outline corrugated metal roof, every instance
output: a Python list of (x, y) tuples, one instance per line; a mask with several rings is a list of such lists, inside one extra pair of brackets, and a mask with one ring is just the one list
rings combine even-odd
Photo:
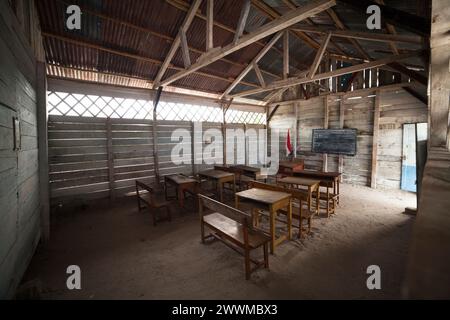
[[(40, 17), (41, 27), (45, 36), (44, 41), (49, 75), (73, 78), (77, 76), (84, 80), (92, 81), (102, 79), (112, 82), (126, 83), (125, 76), (135, 77), (127, 82), (147, 87), (149, 81), (154, 79), (183, 21), (191, 1), (177, 0), (69, 0), (39, 0), (37, 4)], [(213, 93), (222, 93), (261, 49), (269, 37), (244, 48), (172, 84), (174, 86)], [(214, 19), (220, 26), (214, 26), (214, 46), (222, 46), (229, 44), (233, 38), (233, 31), (239, 18), (243, 0), (214, 0)], [(204, 17), (206, 10), (206, 0), (200, 7), (201, 17), (196, 17), (187, 33), (191, 61), (195, 62), (205, 50), (206, 28)], [(291, 73), (307, 69), (313, 60), (316, 50), (291, 32), (290, 41)], [(271, 51), (267, 53), (259, 63), (267, 83), (280, 79), (282, 72), (282, 42), (280, 39)], [(337, 5), (333, 9), (346, 26), (354, 30), (365, 30), (365, 21), (364, 16), (356, 14), (345, 6)], [(66, 7), (71, 4), (79, 5), (83, 11), (81, 31), (70, 31), (65, 28)], [(271, 20), (267, 15), (257, 8), (253, 8), (250, 12), (245, 28), (245, 32), (250, 32)], [(358, 41), (373, 58), (381, 57), (391, 50), (387, 43)], [(324, 12), (299, 25), (316, 25), (320, 27), (333, 27), (334, 23), (328, 13)], [(255, 72), (250, 72), (241, 84), (235, 88), (234, 92), (255, 88), (259, 84)], [(333, 42), (347, 54), (359, 57), (359, 52), (347, 39), (333, 38)], [(286, 0), (263, 0), (264, 4), (268, 5), (279, 14), (283, 14), (291, 10)], [(171, 66), (163, 77), (169, 77), (183, 68), (183, 60), (179, 49), (171, 62)], [(415, 7), (414, 1), (399, 1), (399, 8), (414, 13)], [(314, 33), (306, 33), (312, 40), (319, 44), (324, 36)], [(418, 49), (409, 44), (397, 44), (400, 50)], [(293, 5), (300, 6), (309, 1), (302, 0), (289, 0)], [(328, 50), (338, 52), (331, 44)], [(83, 72), (79, 70), (89, 70), (100, 74)], [(385, 1), (390, 5), (395, 6), (393, 1)], [(399, 28), (398, 33), (408, 33)], [(421, 64), (420, 60), (415, 59), (414, 63)], [(118, 80), (113, 80), (116, 73)]]

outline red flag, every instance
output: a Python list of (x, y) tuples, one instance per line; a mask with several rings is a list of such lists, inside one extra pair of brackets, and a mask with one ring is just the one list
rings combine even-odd
[(290, 137), (290, 130), (288, 129), (286, 141), (286, 151), (288, 157), (292, 152), (293, 150)]

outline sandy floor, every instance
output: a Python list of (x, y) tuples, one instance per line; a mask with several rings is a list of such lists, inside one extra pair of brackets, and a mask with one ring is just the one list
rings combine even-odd
[[(382, 191), (361, 187), (342, 185), (341, 190), (341, 204), (336, 214), (328, 219), (323, 216), (313, 220), (313, 234), (302, 241), (296, 240), (282, 244), (270, 258), (270, 271), (260, 270), (253, 274), (250, 281), (244, 281), (243, 258), (235, 252), (218, 241), (205, 246), (199, 242), (199, 224), (196, 212), (176, 213), (172, 222), (162, 222), (153, 228), (149, 214), (137, 211), (135, 201), (125, 200), (111, 208), (85, 208), (76, 212), (60, 214), (53, 228), (52, 239), (48, 247), (40, 247), (29, 268), (24, 281), (33, 281), (42, 284), (42, 298), (85, 299), (326, 299), (401, 298), (402, 286), (409, 240), (414, 218), (402, 213), (406, 206), (415, 206), (415, 194), (398, 191)], [(82, 290), (69, 291), (66, 287), (66, 267), (73, 264), (80, 265), (82, 273)], [(380, 265), (382, 290), (368, 290), (366, 286), (366, 267), (373, 264)]]

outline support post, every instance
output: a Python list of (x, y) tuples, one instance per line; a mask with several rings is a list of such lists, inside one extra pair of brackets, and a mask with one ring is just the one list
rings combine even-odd
[[(344, 125), (344, 118), (345, 114), (344, 103), (344, 97), (341, 97), (339, 110), (339, 128), (342, 129), (343, 129)], [(343, 155), (340, 154), (339, 157), (338, 171), (339, 173), (343, 173), (343, 164), (344, 166), (343, 159)], [(341, 180), (342, 183), (342, 174), (340, 178)]]
[(47, 103), (47, 90), (46, 67), (45, 62), (38, 61), (36, 66), (37, 80), (37, 86), (36, 90), (37, 94), (37, 114), (38, 136), (38, 149), (39, 171), (39, 190), (41, 207), (40, 208), (41, 222), (42, 238), (44, 242), (48, 242), (50, 237), (50, 210), (49, 199), (50, 195), (49, 190), (49, 180), (48, 157), (48, 135), (47, 126), (48, 122)]
[(376, 188), (377, 168), (377, 163), (378, 143), (379, 129), (380, 107), (380, 90), (376, 90), (376, 95), (374, 105), (374, 118), (373, 131), (372, 148), (372, 152), (371, 175), (371, 188)]
[(106, 120), (107, 142), (107, 153), (108, 169), (109, 189), (110, 199), (113, 200), (115, 199), (115, 193), (114, 172), (114, 157), (113, 153), (112, 134), (112, 130), (111, 119), (109, 116)]
[[(329, 111), (328, 100), (328, 96), (325, 96), (324, 99), (324, 129), (328, 129), (329, 117)], [(328, 156), (327, 154), (323, 154), (323, 171), (326, 172), (327, 172), (328, 168)]]
[(155, 178), (158, 185), (160, 182), (159, 166), (158, 147), (158, 137), (157, 132), (158, 128), (157, 121), (157, 109), (162, 91), (162, 86), (160, 86), (157, 91), (156, 94), (155, 98), (153, 102), (153, 148), (154, 166)]

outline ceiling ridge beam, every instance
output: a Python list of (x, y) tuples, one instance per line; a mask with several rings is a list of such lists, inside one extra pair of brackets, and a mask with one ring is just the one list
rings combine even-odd
[(185, 34), (193, 20), (197, 11), (201, 4), (202, 0), (194, 0), (184, 19), (184, 20), (180, 28), (179, 27), (180, 31), (174, 40), (169, 51), (154, 80), (153, 86), (155, 88), (159, 86), (162, 78), (164, 75), (169, 65), (180, 45), (182, 35)]
[(229, 96), (234, 98), (256, 94), (263, 92), (268, 91), (279, 89), (286, 87), (290, 87), (301, 84), (309, 83), (314, 81), (321, 80), (332, 77), (340, 76), (351, 73), (357, 72), (366, 69), (379, 67), (393, 62), (421, 55), (424, 52), (420, 51), (420, 52), (409, 53), (405, 54), (388, 56), (384, 58), (360, 64), (338, 69), (328, 72), (317, 74), (312, 78), (306, 77), (296, 77), (285, 80), (276, 81), (268, 85), (264, 88), (255, 89), (242, 92), (231, 95)]
[(195, 71), (208, 65), (220, 59), (225, 56), (237, 51), (253, 43), (303, 20), (308, 17), (323, 11), (332, 6), (335, 5), (335, 0), (315, 0), (302, 7), (287, 13), (281, 17), (266, 24), (258, 28), (254, 31), (241, 37), (236, 44), (232, 43), (226, 46), (221, 48), (218, 52), (211, 55), (204, 59), (201, 59), (186, 70), (177, 73), (161, 82), (161, 85), (168, 85), (175, 81), (184, 77)]

